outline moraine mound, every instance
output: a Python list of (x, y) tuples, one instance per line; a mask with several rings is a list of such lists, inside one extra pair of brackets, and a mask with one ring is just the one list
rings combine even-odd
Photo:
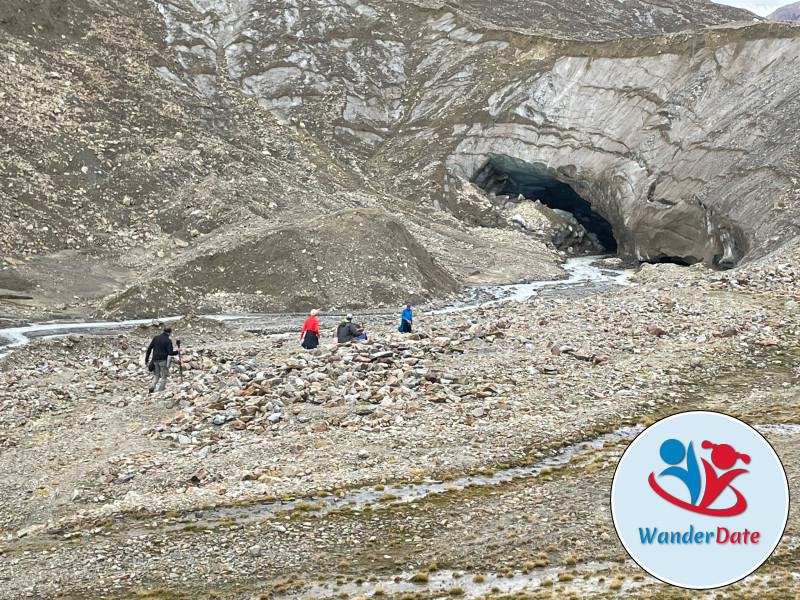
[(185, 263), (131, 287), (106, 302), (104, 313), (109, 316), (147, 317), (178, 313), (307, 311), (312, 308), (343, 309), (397, 305), (407, 301), (418, 303), (455, 294), (459, 288), (458, 283), (434, 261), (422, 245), (416, 241), (400, 220), (379, 209), (343, 210), (331, 216), (237, 240), (228, 247), (196, 256)]

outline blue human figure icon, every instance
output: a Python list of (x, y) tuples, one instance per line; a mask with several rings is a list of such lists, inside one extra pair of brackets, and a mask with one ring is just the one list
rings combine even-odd
[[(660, 456), (667, 464), (674, 465), (661, 472), (659, 476), (668, 475), (676, 476), (684, 482), (688, 489), (690, 494), (690, 503), (694, 505), (700, 493), (701, 483), (700, 472), (691, 441), (687, 451), (684, 447), (683, 443), (676, 439), (668, 439), (661, 444), (660, 451)], [(686, 468), (676, 466), (684, 459), (686, 455)]]

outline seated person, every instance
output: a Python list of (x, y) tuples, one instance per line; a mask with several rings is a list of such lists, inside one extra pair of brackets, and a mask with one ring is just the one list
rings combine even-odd
[(358, 332), (355, 325), (352, 321), (353, 317), (352, 314), (348, 314), (342, 322), (337, 326), (337, 343), (346, 343), (358, 337)]

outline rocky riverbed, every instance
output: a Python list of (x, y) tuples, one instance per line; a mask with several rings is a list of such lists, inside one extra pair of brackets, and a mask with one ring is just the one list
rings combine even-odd
[[(771, 263), (738, 275), (670, 265), (644, 265), (623, 288), (572, 296), (538, 296), (524, 302), (504, 301), (458, 312), (417, 316), (415, 334), (401, 337), (392, 318), (367, 317), (368, 342), (333, 346), (329, 327), (318, 350), (302, 352), (297, 334), (260, 335), (197, 316), (171, 323), (184, 345), (183, 379), (174, 368), (166, 393), (147, 394), (142, 352), (157, 328), (147, 323), (117, 335), (37, 339), (2, 359), (0, 375), (0, 598), (83, 598), (438, 597), (442, 595), (539, 597), (623, 593), (633, 596), (672, 593), (629, 562), (614, 533), (608, 509), (610, 478), (626, 437), (599, 436), (690, 408), (718, 409), (764, 426), (800, 423), (798, 324), (791, 268)], [(798, 522), (793, 510), (780, 551), (763, 569), (734, 588), (743, 595), (777, 593), (793, 583)], [(794, 428), (766, 427), (796, 493), (798, 436)]]

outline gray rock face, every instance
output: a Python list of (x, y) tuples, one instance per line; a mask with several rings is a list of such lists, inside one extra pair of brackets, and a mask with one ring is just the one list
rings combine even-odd
[(769, 15), (767, 19), (774, 21), (800, 21), (800, 2), (794, 2), (796, 3), (789, 4), (778, 9)]
[[(472, 124), (446, 161), (455, 176), (472, 177), (493, 153), (509, 155), (533, 164), (574, 188), (612, 224), (622, 252), (642, 260), (675, 257), (691, 262), (719, 262), (733, 264), (750, 250), (764, 251), (776, 233), (784, 234), (788, 225), (772, 207), (794, 187), (797, 132), (780, 125), (794, 122), (798, 106), (796, 74), (799, 59), (796, 38), (740, 39), (743, 33), (753, 34), (762, 29), (725, 31), (715, 43), (692, 51), (678, 38), (663, 39), (666, 46), (647, 56), (562, 56), (546, 71), (540, 71), (532, 60), (530, 77), (516, 76), (488, 98), (487, 110), (495, 122)], [(773, 85), (794, 92), (785, 95), (767, 92)]]
[[(1, 206), (0, 250), (8, 260), (0, 285), (18, 291), (50, 285), (54, 310), (86, 314), (104, 304), (113, 315), (211, 311), (220, 305), (236, 310), (382, 302), (447, 295), (459, 281), (505, 280), (513, 262), (526, 277), (547, 271), (554, 254), (535, 236), (525, 235), (502, 214), (518, 195), (483, 191), (472, 183), (493, 155), (507, 157), (529, 175), (570, 187), (609, 223), (621, 252), (641, 259), (730, 264), (759, 257), (795, 235), (798, 196), (798, 29), (782, 24), (753, 24), (750, 13), (703, 1), (600, 0), (582, 6), (563, 0), (546, 3), (465, 1), (453, 6), (425, 0), (395, 4), (356, 0), (336, 4), (325, 0), (68, 0), (36, 3), (8, 0), (0, 17)], [(388, 238), (409, 240), (425, 259), (406, 268), (392, 244), (325, 245), (335, 258), (343, 249), (401, 277), (391, 289), (371, 278), (370, 269), (355, 269), (348, 288), (331, 286), (308, 252), (300, 262), (246, 271), (219, 261), (255, 262), (248, 244), (288, 239), (295, 246), (315, 220), (362, 208), (388, 210), (406, 230)], [(51, 276), (81, 268), (101, 260), (92, 280)]]
[(663, 3), (644, 0), (594, 0), (590, 3), (582, 2), (530, 2), (526, 0), (506, 0), (500, 6), (480, 0), (461, 0), (457, 5), (460, 11), (473, 19), (511, 29), (537, 33), (550, 37), (594, 40), (624, 38), (682, 31), (733, 21), (749, 21), (755, 15), (743, 10), (711, 2), (699, 2), (692, 0), (673, 0), (668, 3)]
[(756, 26), (746, 29), (662, 38), (640, 56), (641, 42), (626, 42), (576, 49), (547, 62), (533, 52), (514, 61), (514, 73), (478, 101), (471, 123), (443, 108), (438, 114), (453, 129), (437, 126), (444, 152), (449, 141), (454, 147), (445, 160), (452, 177), (473, 178), (494, 152), (537, 165), (556, 180), (568, 183), (611, 223), (622, 253), (644, 260), (678, 258), (688, 262), (734, 264), (745, 255), (758, 256), (793, 235), (785, 201), (796, 194), (798, 132), (794, 125), (800, 96), (795, 75), (798, 67), (797, 31)]
[[(591, 14), (559, 3), (560, 27), (548, 9), (492, 10), (477, 2), (462, 3), (458, 12), (413, 4), (389, 7), (371, 2), (332, 6), (284, 0), (281, 11), (255, 0), (223, 3), (208, 1), (206, 13), (168, 5), (160, 6), (171, 33), (170, 42), (191, 71), (183, 74), (200, 93), (216, 94), (205, 74), (224, 68), (224, 77), (287, 123), (300, 123), (347, 164), (386, 181), (392, 192), (451, 210), (455, 180), (475, 178), (492, 154), (510, 156), (571, 187), (611, 224), (621, 253), (643, 260), (671, 259), (733, 266), (744, 257), (759, 256), (791, 234), (790, 220), (775, 207), (794, 191), (797, 172), (798, 57), (797, 30), (761, 25), (592, 43), (547, 39), (528, 33), (603, 38), (668, 31), (753, 16), (721, 5), (681, 3), (670, 9), (643, 3), (610, 3)], [(587, 19), (599, 24), (587, 29)]]

